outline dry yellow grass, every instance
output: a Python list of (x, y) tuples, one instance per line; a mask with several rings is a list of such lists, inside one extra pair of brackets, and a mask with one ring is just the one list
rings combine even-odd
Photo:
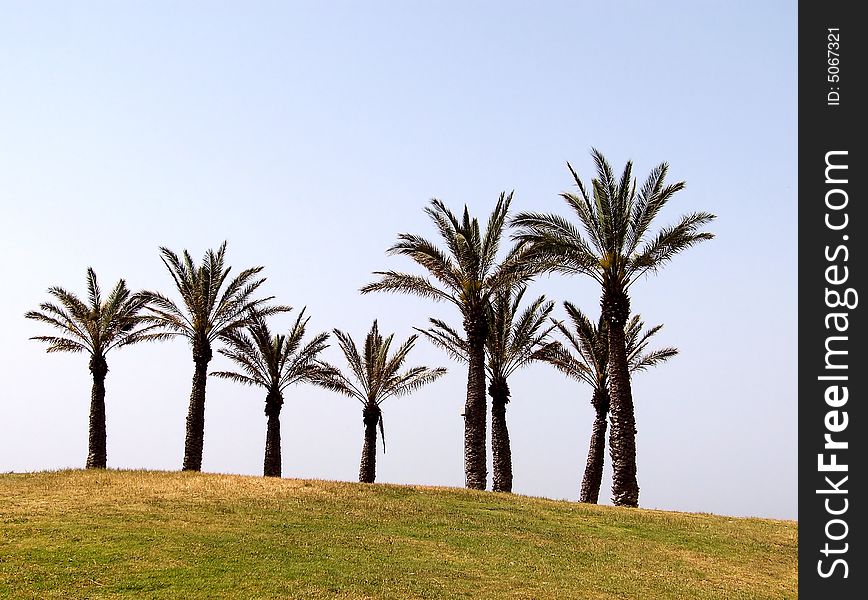
[(103, 471), (66, 471), (62, 472), (0, 475), (0, 597), (21, 598), (485, 598), (699, 598), (796, 598), (797, 526), (792, 522), (614, 508), (446, 488), (373, 485), (204, 474)]

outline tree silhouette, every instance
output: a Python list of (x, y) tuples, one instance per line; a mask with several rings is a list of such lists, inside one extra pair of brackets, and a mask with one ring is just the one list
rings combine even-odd
[(108, 370), (106, 355), (113, 349), (148, 340), (162, 339), (165, 334), (155, 331), (155, 327), (146, 323), (141, 314), (148, 301), (142, 294), (131, 294), (124, 279), (120, 279), (104, 301), (94, 270), (88, 267), (87, 274), (88, 298), (84, 301), (62, 287), (51, 287), (48, 291), (57, 303), (45, 302), (39, 306), (39, 310), (27, 312), (24, 317), (50, 325), (59, 331), (55, 336), (36, 336), (29, 338), (48, 344), (47, 353), (59, 352), (86, 353), (90, 355), (89, 368), (93, 379), (89, 420), (88, 453), (85, 468), (105, 468), (107, 461), (106, 437), (105, 380)]
[(526, 259), (535, 262), (537, 271), (585, 275), (595, 280), (602, 288), (600, 303), (608, 333), (612, 431), (609, 438), (613, 465), (613, 500), (616, 505), (638, 506), (639, 489), (636, 470), (635, 416), (626, 350), (625, 327), (631, 311), (629, 289), (644, 274), (655, 273), (678, 253), (714, 235), (699, 230), (715, 218), (711, 213), (701, 212), (685, 215), (674, 225), (661, 228), (655, 235), (649, 235), (650, 225), (659, 212), (676, 193), (684, 188), (684, 181), (666, 186), (667, 164), (663, 163), (654, 168), (638, 192), (629, 161), (619, 180), (603, 155), (595, 149), (591, 151), (598, 172), (589, 192), (572, 167), (567, 164), (580, 193), (567, 192), (560, 194), (578, 218), (580, 227), (557, 215), (525, 212), (516, 216), (511, 223), (518, 228), (514, 238), (530, 245)]

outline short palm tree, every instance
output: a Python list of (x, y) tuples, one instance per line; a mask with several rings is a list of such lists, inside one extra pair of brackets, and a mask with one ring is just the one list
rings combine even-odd
[(389, 254), (407, 256), (427, 271), (435, 281), (422, 276), (393, 271), (375, 272), (380, 279), (361, 288), (362, 293), (384, 291), (411, 294), (434, 300), (452, 302), (461, 313), (468, 358), (467, 396), (463, 415), (465, 420), (464, 449), (466, 487), (473, 489), (485, 489), (487, 476), (486, 451), (485, 340), (488, 334), (486, 310), (494, 294), (529, 278), (528, 266), (521, 258), (521, 244), (514, 246), (501, 263), (496, 260), (512, 195), (501, 194), (483, 235), (476, 218), (471, 219), (466, 205), (461, 220), (439, 200), (433, 200), (425, 210), (434, 223), (446, 250), (418, 235), (403, 233), (398, 236), (398, 242), (388, 249)]
[(568, 192), (560, 194), (575, 213), (584, 232), (568, 220), (553, 214), (520, 213), (511, 222), (517, 228), (514, 238), (530, 245), (525, 259), (534, 262), (538, 272), (556, 272), (587, 275), (598, 282), (602, 290), (600, 304), (608, 332), (612, 430), (610, 436), (613, 465), (613, 501), (616, 505), (638, 506), (639, 489), (636, 470), (635, 416), (625, 342), (625, 327), (631, 312), (629, 289), (643, 275), (656, 272), (680, 252), (704, 240), (712, 239), (713, 234), (699, 230), (715, 218), (711, 213), (699, 212), (682, 216), (676, 225), (664, 227), (651, 237), (648, 230), (655, 217), (671, 198), (684, 187), (684, 182), (666, 185), (667, 164), (663, 163), (653, 169), (638, 192), (629, 161), (619, 180), (603, 155), (596, 150), (591, 150), (598, 171), (590, 193), (573, 169), (568, 165), (580, 194)]
[(31, 338), (48, 344), (47, 352), (84, 352), (90, 355), (89, 368), (93, 379), (89, 423), (89, 438), (86, 468), (105, 468), (107, 461), (106, 438), (105, 381), (108, 370), (106, 355), (113, 349), (147, 340), (160, 339), (163, 334), (154, 331), (154, 327), (143, 322), (141, 314), (148, 301), (140, 294), (132, 294), (122, 278), (104, 301), (94, 270), (88, 267), (87, 274), (88, 299), (84, 302), (72, 293), (60, 287), (50, 287), (48, 293), (56, 299), (57, 303), (47, 302), (41, 304), (38, 311), (30, 311), (25, 314), (26, 318), (46, 323), (59, 330), (56, 336), (35, 336)]
[(195, 368), (187, 418), (183, 470), (201, 471), (204, 436), (204, 413), (208, 363), (212, 358), (212, 344), (219, 338), (247, 325), (251, 313), (255, 310), (264, 316), (287, 310), (285, 306), (265, 306), (273, 297), (257, 298), (253, 295), (266, 279), (256, 277), (264, 268), (260, 266), (244, 270), (227, 283), (230, 267), (225, 266), (226, 241), (217, 251), (207, 250), (201, 265), (196, 266), (186, 249), (181, 258), (166, 247), (160, 247), (161, 259), (170, 273), (181, 300), (180, 304), (159, 292), (144, 292), (150, 312), (148, 322), (163, 328), (167, 337), (184, 337), (191, 345)]
[[(488, 312), (488, 334), (486, 340), (486, 371), (490, 381), (488, 391), (492, 401), (491, 429), (492, 433), (493, 491), (511, 492), (513, 480), (510, 439), (506, 419), (506, 405), (510, 400), (509, 375), (537, 358), (537, 353), (547, 346), (545, 342), (549, 333), (555, 326), (543, 327), (553, 309), (554, 303), (541, 296), (519, 313), (521, 302), (526, 290), (525, 285), (516, 288), (498, 291), (491, 301)], [(458, 332), (440, 319), (429, 319), (433, 326), (426, 330), (417, 329), (436, 345), (446, 350), (457, 360), (468, 362), (467, 342)]]
[[(598, 503), (604, 463), (605, 439), (610, 403), (608, 384), (608, 339), (605, 320), (601, 318), (596, 325), (579, 309), (569, 302), (563, 303), (572, 325), (572, 330), (561, 322), (556, 322), (556, 326), (567, 341), (567, 347), (558, 342), (546, 346), (537, 357), (551, 364), (570, 377), (588, 383), (593, 389), (591, 403), (595, 410), (595, 416), (585, 470), (580, 489), (580, 502)], [(640, 316), (635, 314), (628, 322), (625, 331), (629, 370), (631, 374), (649, 368), (667, 360), (677, 354), (677, 349), (672, 347), (646, 352), (649, 339), (661, 329), (661, 324), (646, 330)]]
[(284, 399), (284, 392), (287, 387), (295, 383), (311, 382), (322, 370), (317, 360), (318, 354), (327, 347), (328, 333), (320, 333), (302, 346), (309, 317), (304, 317), (306, 308), (301, 311), (287, 334), (272, 334), (266, 319), (262, 314), (255, 312), (250, 316), (248, 324), (244, 329), (236, 329), (225, 334), (222, 339), (228, 346), (217, 351), (229, 358), (240, 367), (241, 371), (215, 371), (211, 375), (240, 383), (264, 388), (267, 392), (265, 400), (265, 413), (268, 418), (264, 462), (264, 476), (281, 477), (281, 449), (280, 414)]
[(419, 366), (400, 371), (418, 336), (413, 335), (390, 355), (391, 345), (394, 335), (383, 338), (378, 329), (375, 319), (361, 352), (349, 334), (335, 328), (334, 334), (350, 368), (351, 376), (344, 375), (340, 370), (324, 363), (320, 375), (315, 382), (319, 385), (358, 400), (363, 405), (364, 440), (360, 466), (359, 482), (374, 483), (376, 475), (376, 444), (378, 426), (383, 437), (384, 453), (385, 443), (381, 404), (390, 397), (405, 395), (437, 379), (445, 373), (447, 369)]

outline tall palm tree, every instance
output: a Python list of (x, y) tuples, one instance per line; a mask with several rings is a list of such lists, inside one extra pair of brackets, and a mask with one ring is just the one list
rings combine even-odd
[(445, 373), (447, 369), (419, 366), (400, 371), (418, 336), (414, 334), (390, 355), (389, 353), (394, 334), (383, 339), (375, 319), (361, 352), (349, 334), (337, 329), (333, 330), (353, 376), (344, 375), (340, 370), (325, 363), (316, 382), (321, 386), (356, 399), (363, 405), (364, 440), (361, 458), (359, 479), (360, 483), (374, 483), (376, 474), (376, 454), (377, 426), (383, 438), (383, 445), (385, 453), (384, 431), (381, 404), (390, 397), (405, 395), (437, 379)]
[(361, 288), (362, 293), (384, 291), (412, 294), (438, 301), (452, 302), (459, 310), (463, 319), (464, 337), (468, 350), (467, 396), (463, 415), (465, 420), (464, 449), (466, 487), (473, 489), (485, 489), (487, 476), (486, 451), (485, 342), (488, 334), (486, 312), (488, 304), (496, 292), (529, 278), (528, 266), (521, 258), (522, 252), (521, 243), (512, 248), (502, 262), (497, 263), (497, 256), (512, 195), (501, 194), (483, 235), (478, 220), (470, 217), (467, 206), (460, 220), (439, 200), (433, 199), (425, 211), (435, 224), (446, 251), (421, 236), (405, 233), (399, 235), (397, 243), (388, 249), (388, 254), (408, 256), (435, 278), (433, 282), (427, 277), (393, 271), (374, 272), (380, 279)]
[(592, 152), (598, 176), (593, 180), (590, 194), (572, 167), (568, 166), (580, 193), (565, 192), (560, 195), (575, 213), (584, 232), (568, 220), (553, 214), (521, 213), (511, 223), (518, 228), (514, 238), (531, 245), (527, 258), (535, 261), (537, 270), (589, 276), (599, 283), (602, 289), (600, 304), (608, 332), (612, 430), (609, 442), (613, 465), (613, 500), (616, 505), (638, 506), (639, 490), (636, 473), (635, 417), (625, 342), (625, 327), (631, 311), (629, 289), (643, 274), (655, 273), (678, 253), (704, 240), (712, 239), (713, 234), (699, 230), (716, 217), (710, 213), (698, 212), (682, 216), (675, 225), (663, 227), (655, 235), (649, 235), (649, 228), (656, 215), (676, 193), (684, 188), (684, 182), (665, 185), (668, 164), (662, 163), (653, 169), (638, 192), (629, 161), (619, 180), (603, 155), (594, 148)]
[(52, 287), (47, 291), (58, 303), (46, 302), (40, 304), (39, 310), (26, 312), (25, 317), (48, 324), (60, 331), (56, 336), (36, 336), (29, 338), (48, 344), (47, 352), (84, 352), (90, 355), (89, 368), (93, 379), (89, 420), (88, 453), (85, 468), (105, 468), (107, 460), (106, 441), (105, 381), (108, 370), (106, 356), (112, 349), (147, 340), (160, 339), (164, 335), (154, 331), (154, 327), (145, 324), (140, 313), (148, 302), (141, 294), (131, 294), (124, 279), (120, 279), (104, 301), (93, 269), (88, 267), (87, 274), (88, 298), (84, 302), (72, 293), (60, 287)]
[[(499, 290), (493, 297), (488, 309), (488, 334), (486, 340), (486, 371), (490, 381), (488, 391), (492, 401), (491, 429), (492, 433), (493, 491), (511, 492), (513, 479), (510, 441), (506, 418), (506, 405), (510, 400), (509, 375), (537, 358), (537, 353), (548, 344), (544, 343), (553, 326), (543, 328), (555, 304), (541, 296), (519, 313), (520, 305), (526, 290), (525, 285), (511, 289)], [(436, 345), (446, 350), (456, 359), (465, 362), (469, 361), (466, 341), (458, 332), (440, 319), (429, 319), (433, 326), (426, 330), (417, 329)]]
[(208, 364), (212, 358), (212, 344), (220, 338), (248, 324), (250, 313), (255, 310), (264, 316), (287, 310), (286, 306), (265, 306), (273, 297), (255, 298), (254, 294), (266, 278), (255, 278), (264, 268), (260, 266), (244, 270), (227, 283), (230, 267), (225, 266), (226, 241), (216, 251), (208, 250), (200, 266), (195, 265), (189, 253), (185, 249), (181, 258), (168, 248), (160, 247), (161, 259), (171, 275), (181, 299), (180, 304), (159, 292), (144, 292), (151, 313), (147, 318), (150, 323), (162, 327), (168, 337), (182, 337), (188, 340), (192, 348), (194, 371), (190, 401), (187, 418), (183, 470), (201, 471), (204, 436), (204, 414)]
[[(571, 322), (572, 330), (561, 322), (556, 322), (556, 326), (567, 341), (567, 347), (558, 342), (548, 345), (538, 353), (537, 357), (551, 364), (570, 377), (588, 383), (593, 389), (591, 403), (595, 410), (595, 416), (586, 464), (580, 491), (580, 502), (598, 503), (604, 463), (605, 437), (610, 406), (610, 397), (608, 387), (608, 339), (605, 320), (601, 318), (596, 325), (579, 309), (569, 302), (564, 302), (564, 306)], [(646, 352), (649, 339), (661, 329), (661, 324), (646, 330), (640, 316), (635, 314), (627, 323), (625, 333), (628, 367), (631, 374), (664, 362), (678, 353), (677, 348), (669, 347)]]
[(240, 367), (241, 371), (211, 371), (211, 375), (240, 383), (264, 388), (267, 392), (265, 400), (265, 413), (268, 418), (264, 462), (264, 476), (281, 477), (281, 451), (280, 414), (284, 399), (283, 393), (287, 387), (293, 384), (312, 381), (323, 370), (316, 359), (318, 354), (327, 347), (328, 333), (320, 333), (302, 346), (309, 317), (305, 318), (305, 307), (299, 314), (287, 335), (272, 334), (265, 317), (261, 313), (253, 312), (244, 330), (238, 329), (226, 333), (222, 339), (228, 346), (217, 351), (229, 358)]

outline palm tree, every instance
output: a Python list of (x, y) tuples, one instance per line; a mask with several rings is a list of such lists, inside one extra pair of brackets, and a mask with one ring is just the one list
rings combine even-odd
[(612, 430), (610, 436), (610, 448), (613, 464), (613, 502), (617, 505), (638, 506), (639, 490), (636, 473), (635, 417), (625, 342), (625, 327), (631, 311), (629, 289), (642, 275), (656, 272), (678, 253), (704, 240), (712, 239), (713, 235), (699, 230), (715, 218), (711, 213), (699, 212), (682, 216), (676, 225), (664, 227), (649, 237), (649, 228), (656, 215), (676, 193), (684, 188), (684, 182), (665, 185), (668, 164), (662, 163), (654, 168), (638, 192), (632, 172), (632, 163), (628, 161), (620, 179), (616, 178), (611, 167), (602, 154), (595, 149), (591, 151), (598, 171), (590, 194), (568, 162), (568, 166), (580, 193), (567, 192), (560, 194), (577, 216), (584, 232), (566, 219), (553, 214), (521, 213), (511, 223), (518, 228), (515, 238), (530, 245), (526, 258), (535, 262), (537, 270), (590, 276), (602, 287), (600, 304), (608, 332)]
[(217, 351), (229, 358), (241, 368), (241, 372), (231, 371), (211, 371), (211, 375), (240, 383), (264, 388), (267, 392), (265, 400), (265, 413), (268, 417), (264, 463), (264, 476), (281, 477), (281, 454), (280, 413), (284, 400), (283, 391), (292, 384), (310, 382), (322, 371), (316, 359), (318, 354), (327, 347), (328, 333), (321, 333), (301, 347), (309, 317), (305, 318), (305, 307), (299, 314), (287, 335), (273, 335), (264, 316), (256, 311), (251, 315), (246, 330), (236, 329), (225, 334), (222, 339), (228, 346)]
[(360, 401), (363, 406), (362, 416), (365, 429), (359, 476), (360, 483), (374, 483), (376, 474), (376, 446), (378, 425), (383, 438), (384, 453), (385, 443), (381, 404), (390, 397), (405, 395), (435, 380), (446, 373), (446, 369), (417, 366), (401, 372), (401, 368), (418, 337), (415, 333), (390, 356), (389, 352), (394, 335), (382, 338), (375, 319), (361, 352), (349, 334), (337, 329), (333, 330), (352, 373), (352, 377), (348, 377), (334, 367), (325, 363), (315, 383)]
[[(584, 475), (581, 483), (580, 502), (598, 503), (604, 463), (605, 437), (610, 406), (610, 397), (608, 387), (608, 339), (605, 320), (601, 317), (596, 325), (579, 309), (569, 302), (563, 303), (572, 324), (572, 331), (561, 322), (556, 322), (557, 327), (568, 343), (568, 348), (558, 342), (548, 345), (538, 353), (537, 357), (551, 364), (570, 377), (588, 383), (593, 389), (591, 403), (595, 410), (595, 416)], [(630, 374), (640, 371), (664, 362), (679, 353), (673, 346), (646, 352), (649, 339), (661, 329), (661, 324), (646, 330), (639, 314), (634, 316), (628, 321), (625, 331), (627, 357)]]
[(26, 312), (25, 317), (53, 326), (61, 332), (54, 336), (36, 336), (29, 338), (48, 344), (47, 352), (85, 352), (90, 355), (89, 368), (93, 379), (89, 422), (89, 438), (86, 468), (106, 468), (106, 439), (105, 380), (108, 370), (106, 356), (112, 349), (147, 340), (160, 339), (163, 335), (144, 323), (140, 313), (148, 301), (140, 294), (131, 294), (124, 279), (120, 279), (104, 301), (94, 270), (88, 267), (87, 274), (88, 299), (84, 302), (72, 293), (60, 287), (50, 287), (48, 293), (56, 299), (57, 303), (45, 302), (40, 305), (39, 310)]
[(467, 396), (463, 415), (465, 420), (464, 448), (466, 487), (473, 489), (485, 489), (487, 476), (486, 455), (485, 340), (488, 334), (486, 309), (495, 292), (529, 278), (528, 265), (521, 259), (522, 249), (520, 244), (512, 248), (503, 262), (497, 264), (496, 259), (512, 195), (501, 194), (483, 236), (476, 218), (471, 219), (466, 205), (460, 221), (440, 200), (433, 199), (425, 211), (434, 223), (445, 246), (446, 252), (419, 235), (405, 233), (398, 235), (398, 242), (388, 249), (389, 254), (407, 256), (428, 271), (435, 281), (422, 276), (392, 271), (374, 272), (380, 279), (361, 288), (362, 293), (384, 291), (412, 294), (438, 301), (452, 302), (459, 310), (463, 319), (464, 337), (468, 350)]
[(266, 279), (256, 277), (264, 268), (260, 266), (244, 270), (226, 284), (231, 267), (225, 267), (226, 241), (217, 251), (207, 250), (201, 265), (196, 266), (187, 250), (183, 251), (183, 260), (165, 246), (160, 248), (161, 258), (172, 277), (176, 288), (181, 297), (180, 304), (157, 292), (144, 292), (151, 313), (147, 318), (150, 323), (164, 328), (167, 337), (185, 337), (191, 344), (195, 368), (187, 418), (183, 470), (201, 471), (204, 436), (204, 413), (208, 363), (212, 357), (212, 344), (219, 338), (247, 325), (251, 313), (255, 310), (264, 316), (287, 310), (284, 306), (265, 306), (273, 297), (255, 298), (254, 293)]
[[(554, 326), (543, 328), (555, 304), (540, 296), (519, 314), (519, 308), (527, 287), (521, 286), (513, 289), (500, 290), (494, 295), (488, 310), (488, 335), (486, 339), (486, 371), (490, 381), (488, 391), (492, 401), (491, 429), (492, 433), (493, 491), (511, 492), (513, 479), (510, 441), (506, 418), (506, 405), (510, 400), (509, 375), (537, 358), (537, 353), (547, 345), (543, 343)], [(440, 319), (429, 319), (433, 326), (426, 330), (417, 329), (436, 345), (446, 350), (456, 359), (464, 362), (468, 360), (467, 343), (458, 332)]]

